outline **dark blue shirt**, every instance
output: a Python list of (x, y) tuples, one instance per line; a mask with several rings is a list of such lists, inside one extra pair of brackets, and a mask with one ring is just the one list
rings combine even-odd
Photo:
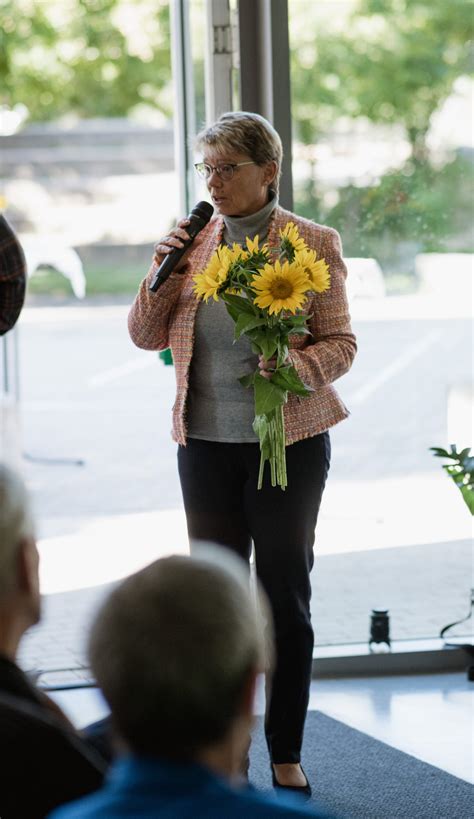
[(50, 815), (50, 819), (151, 819), (252, 819), (274, 819), (318, 817), (322, 819), (330, 819), (329, 814), (322, 810), (301, 805), (290, 797), (278, 798), (258, 792), (250, 787), (236, 789), (204, 767), (194, 764), (172, 764), (148, 757), (127, 757), (118, 761), (113, 765), (104, 787), (95, 793), (57, 809)]

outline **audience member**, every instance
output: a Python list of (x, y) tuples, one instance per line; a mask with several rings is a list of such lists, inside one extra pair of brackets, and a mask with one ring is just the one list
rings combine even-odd
[(0, 335), (4, 334), (12, 328), (18, 319), (24, 301), (26, 288), (26, 262), (21, 246), (14, 232), (4, 216), (0, 214)]
[(0, 464), (0, 753), (1, 760), (0, 815), (2, 819), (40, 819), (56, 806), (88, 793), (101, 785), (108, 764), (82, 738), (56, 704), (34, 685), (16, 663), (17, 650), (24, 632), (40, 619), (39, 557), (34, 534), (34, 527), (25, 486), (17, 474), (6, 466)]
[(259, 612), (263, 610), (267, 624), (272, 616), (260, 591), (258, 605), (249, 587), (248, 574), (242, 561), (230, 553), (207, 547), (192, 557), (175, 556), (161, 559), (129, 578), (114, 590), (99, 613), (92, 631), (89, 646), (91, 665), (111, 710), (112, 727), (122, 742), (122, 755), (115, 763), (103, 789), (53, 813), (51, 819), (126, 819), (224, 819), (254, 819), (315, 816), (328, 817), (324, 810), (301, 805), (291, 794), (280, 797), (263, 795), (242, 782), (239, 776), (253, 720), (254, 698), (257, 678), (268, 666), (273, 648), (266, 642)]

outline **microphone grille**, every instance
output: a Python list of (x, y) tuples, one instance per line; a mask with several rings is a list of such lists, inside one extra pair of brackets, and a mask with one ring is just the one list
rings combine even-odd
[(201, 218), (204, 222), (208, 223), (214, 211), (213, 206), (209, 203), (205, 201), (201, 201), (192, 209), (191, 214), (195, 215)]

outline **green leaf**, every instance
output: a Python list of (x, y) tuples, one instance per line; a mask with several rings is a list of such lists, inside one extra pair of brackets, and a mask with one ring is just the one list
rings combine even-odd
[(428, 449), (433, 452), (434, 456), (441, 457), (452, 457), (447, 451), (441, 448), (435, 447), (431, 447)]
[[(226, 303), (225, 305), (228, 313), (233, 320), (235, 322), (236, 322), (241, 314), (242, 313), (232, 306)], [(222, 300), (225, 302), (225, 299)]]
[(243, 387), (247, 388), (251, 386), (253, 386), (254, 382), (255, 373), (251, 373), (245, 375), (238, 378), (238, 380)]
[(236, 321), (234, 333), (234, 340), (238, 340), (243, 333), (248, 333), (248, 331), (265, 324), (265, 319), (259, 316), (251, 315), (242, 312), (238, 317)]
[(308, 396), (314, 391), (311, 387), (303, 383), (293, 365), (280, 368), (272, 375), (271, 383), (275, 384), (283, 389), (295, 394), (302, 396)]
[(287, 395), (286, 391), (271, 381), (256, 373), (254, 379), (255, 401), (255, 415), (261, 415), (268, 414), (277, 407), (285, 403), (287, 399)]
[(265, 332), (261, 332), (261, 337), (258, 341), (262, 351), (262, 354), (266, 360), (271, 359), (277, 351), (280, 334), (278, 327), (265, 329)]
[(311, 314), (294, 314), (296, 315), (287, 316), (280, 321), (286, 328), (289, 328), (305, 326), (306, 324), (312, 316)]
[(248, 299), (227, 293), (222, 294), (222, 298), (228, 307), (230, 307), (239, 315), (243, 313), (251, 315), (258, 315), (258, 310)]
[(471, 514), (474, 515), (474, 491), (467, 486), (461, 486), (460, 489), (464, 500)]
[(256, 415), (252, 427), (259, 439), (261, 453), (264, 459), (270, 459), (272, 452), (272, 446), (270, 432), (270, 421), (273, 415), (273, 412), (268, 415)]
[(283, 367), (287, 358), (289, 353), (288, 344), (280, 339), (278, 345), (277, 368)]
[(269, 434), (269, 425), (268, 420), (266, 415), (256, 415), (253, 424), (252, 424), (254, 432), (258, 435), (261, 446), (264, 443), (266, 438)]
[(297, 327), (289, 329), (289, 334), (292, 335), (311, 335), (311, 331), (305, 326), (295, 326)]

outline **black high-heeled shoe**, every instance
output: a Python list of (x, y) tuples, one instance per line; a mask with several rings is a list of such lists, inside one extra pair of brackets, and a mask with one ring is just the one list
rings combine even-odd
[(312, 797), (312, 789), (307, 776), (301, 765), (300, 765), (302, 772), (306, 779), (306, 785), (302, 786), (290, 786), (280, 784), (277, 780), (273, 763), (271, 763), (272, 783), (274, 788), (283, 792), (292, 792), (300, 795), (303, 799), (308, 800)]

